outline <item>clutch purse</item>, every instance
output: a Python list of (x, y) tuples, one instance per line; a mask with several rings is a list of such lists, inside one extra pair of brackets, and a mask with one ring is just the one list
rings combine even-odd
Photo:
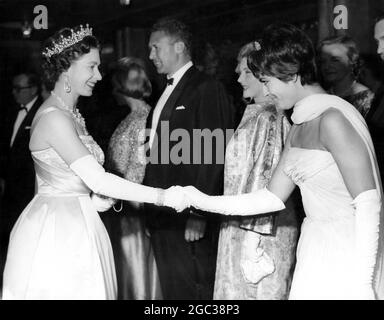
[(247, 232), (243, 240), (241, 248), (240, 267), (244, 278), (248, 283), (256, 284), (266, 277), (271, 274), (275, 271), (275, 265), (272, 259), (265, 251), (260, 245), (261, 240), (259, 234), (254, 232)]

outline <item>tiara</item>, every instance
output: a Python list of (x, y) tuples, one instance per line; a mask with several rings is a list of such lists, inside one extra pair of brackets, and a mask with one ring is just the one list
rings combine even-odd
[(62, 34), (60, 38), (57, 42), (53, 41), (53, 45), (42, 52), (42, 55), (46, 57), (47, 58), (49, 58), (54, 55), (60, 53), (65, 49), (79, 42), (84, 38), (87, 36), (92, 36), (92, 28), (89, 28), (89, 24), (88, 23), (84, 29), (82, 25), (80, 25), (80, 29), (76, 33), (72, 28), (71, 31), (72, 32), (71, 36), (65, 37)]

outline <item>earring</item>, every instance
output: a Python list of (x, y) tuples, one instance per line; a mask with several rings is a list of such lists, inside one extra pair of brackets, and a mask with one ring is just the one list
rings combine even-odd
[(71, 87), (67, 76), (64, 81), (64, 88), (65, 92), (70, 93), (71, 91)]

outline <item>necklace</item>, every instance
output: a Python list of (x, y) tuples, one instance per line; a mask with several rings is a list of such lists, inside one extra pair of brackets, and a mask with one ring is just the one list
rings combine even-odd
[(61, 97), (56, 94), (52, 91), (51, 90), (51, 95), (57, 99), (61, 105), (61, 109), (62, 109), (70, 113), (72, 117), (81, 127), (86, 135), (88, 134), (88, 132), (86, 128), (85, 121), (83, 117), (76, 107), (72, 108), (65, 104), (65, 103)]

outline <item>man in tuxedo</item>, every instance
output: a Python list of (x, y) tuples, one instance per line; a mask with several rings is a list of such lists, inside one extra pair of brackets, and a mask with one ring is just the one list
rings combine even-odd
[(2, 205), (0, 212), (0, 234), (1, 256), (0, 267), (2, 268), (4, 263), (10, 232), (19, 215), (33, 197), (34, 193), (35, 180), (35, 176), (33, 164), (29, 149), (30, 129), (33, 118), (42, 101), (39, 95), (39, 79), (36, 74), (22, 73), (15, 76), (12, 83), (13, 87), (12, 92), (15, 102), (15, 107), (9, 108), (3, 125), (1, 129), (1, 147), (0, 179), (4, 187)]
[[(174, 185), (192, 185), (209, 195), (221, 195), (223, 191), (223, 156), (226, 142), (214, 140), (209, 150), (204, 148), (206, 141), (198, 149), (193, 138), (193, 130), (200, 129), (224, 131), (233, 127), (233, 116), (232, 107), (223, 86), (219, 82), (197, 70), (191, 60), (191, 32), (182, 22), (172, 19), (166, 18), (159, 21), (153, 26), (149, 42), (150, 58), (159, 73), (167, 76), (167, 86), (147, 119), (147, 127), (152, 130), (149, 138), (150, 158), (146, 168), (144, 184), (153, 187), (167, 188)], [(145, 205), (147, 220), (147, 227), (150, 232), (159, 273), (161, 286), (164, 299), (212, 299), (215, 270), (219, 225), (218, 217), (213, 214), (199, 212), (194, 209), (185, 210), (182, 214), (178, 214), (172, 209), (150, 205)], [(179, 131), (188, 135), (191, 143), (183, 144), (182, 161), (178, 158), (179, 153), (171, 152), (180, 141), (180, 135), (175, 142), (170, 135)], [(213, 162), (205, 162), (204, 153), (211, 152)], [(201, 162), (195, 161), (199, 152), (201, 156)], [(222, 154), (221, 161), (216, 155), (216, 151)], [(184, 137), (184, 143), (188, 140)]]

